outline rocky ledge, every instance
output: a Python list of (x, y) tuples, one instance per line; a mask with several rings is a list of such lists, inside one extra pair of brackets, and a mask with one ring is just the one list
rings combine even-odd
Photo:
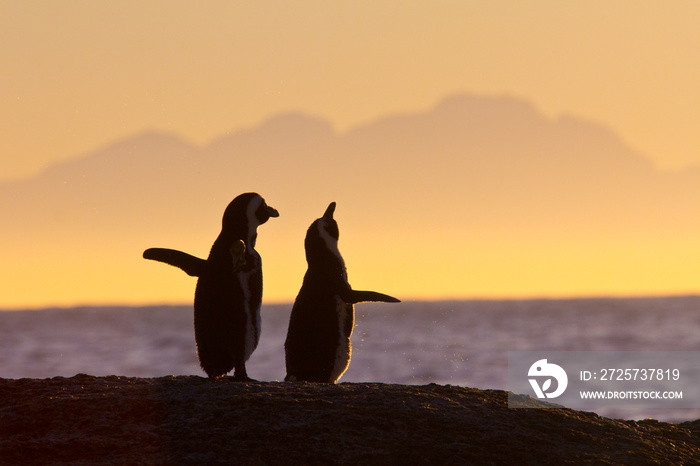
[(227, 378), (218, 381), (192, 376), (154, 378), (102, 377), (79, 375), (69, 378), (0, 380), (0, 463), (9, 464), (349, 464), (691, 464), (700, 458), (700, 421), (672, 424), (649, 420), (637, 422), (606, 419), (595, 414), (567, 409), (507, 409), (507, 392), (435, 385), (415, 386), (376, 384), (344, 384), (238, 383)]

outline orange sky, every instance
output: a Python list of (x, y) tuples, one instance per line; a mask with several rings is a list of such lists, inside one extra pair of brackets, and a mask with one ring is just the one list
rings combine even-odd
[(114, 140), (151, 128), (175, 132), (199, 144), (231, 130), (252, 125), (278, 112), (296, 109), (330, 118), (340, 130), (389, 113), (426, 108), (446, 95), (458, 92), (522, 95), (550, 115), (572, 114), (604, 123), (619, 132), (626, 141), (666, 168), (700, 162), (700, 87), (700, 36), (697, 32), (700, 3), (692, 1), (647, 2), (608, 0), (578, 2), (546, 1), (532, 2), (376, 1), (338, 2), (316, 1), (268, 1), (254, 2), (154, 0), (109, 2), (47, 1), (0, 2), (0, 60), (4, 64), (0, 86), (0, 128), (0, 179), (26, 176), (57, 160), (72, 158)]
[[(76, 0), (49, 2), (0, 2), (0, 61), (4, 64), (0, 80), (0, 181), (28, 177), (55, 162), (76, 158), (112, 142), (152, 129), (173, 133), (199, 145), (239, 128), (249, 128), (279, 113), (296, 110), (329, 119), (339, 132), (393, 113), (424, 111), (454, 93), (521, 96), (552, 118), (564, 114), (605, 124), (661, 168), (673, 169), (700, 163), (700, 35), (697, 30), (700, 1), (647, 2), (606, 0), (521, 2), (417, 1), (384, 0), (347, 2), (309, 1), (263, 1), (255, 2), (158, 0), (107, 2)], [(457, 256), (448, 244), (433, 251), (445, 270), (465, 270), (470, 294), (499, 297), (504, 281), (512, 284), (507, 296), (665, 293), (697, 290), (698, 267), (687, 251), (697, 249), (695, 237), (676, 242), (666, 240), (635, 270), (635, 244), (604, 239), (577, 255), (570, 252), (554, 265), (540, 262), (538, 252), (558, 247), (538, 238), (510, 242), (483, 236)], [(409, 265), (391, 274), (362, 254), (363, 236), (352, 229), (341, 247), (358, 285), (409, 298), (465, 297), (453, 283), (414, 276), (425, 256), (408, 260), (400, 255), (416, 245), (414, 238), (391, 238), (395, 246), (386, 258)], [(46, 297), (20, 283), (7, 285), (20, 292), (0, 302), (0, 307), (128, 300), (119, 290), (101, 287), (98, 274), (78, 263), (56, 263), (53, 278), (46, 283)], [(266, 300), (292, 300), (303, 271), (303, 252), (297, 247), (291, 263), (281, 246), (275, 246), (275, 227), (270, 226), (266, 246)], [(130, 283), (131, 299), (147, 302), (190, 300), (195, 283), (174, 271), (156, 272), (154, 268), (141, 268)], [(317, 214), (311, 210), (294, 216), (300, 233)], [(27, 260), (5, 276), (32, 275), (32, 262)], [(78, 297), (72, 283), (81, 275), (91, 285)], [(154, 284), (178, 291), (166, 298), (150, 290)], [(338, 211), (352, 221), (352, 206), (341, 205)], [(124, 267), (144, 267), (137, 254)], [(188, 249), (187, 244), (150, 244)], [(604, 262), (595, 260), (593, 250), (605, 255)], [(453, 242), (463, 241), (463, 232), (455, 232)], [(416, 282), (426, 287), (412, 295)], [(201, 244), (199, 255), (205, 254), (209, 244)], [(530, 270), (530, 279), (517, 271)]]

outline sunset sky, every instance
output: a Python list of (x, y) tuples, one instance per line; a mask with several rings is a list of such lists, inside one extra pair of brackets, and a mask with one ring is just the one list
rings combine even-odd
[[(270, 117), (293, 110), (328, 119), (340, 133), (387, 115), (423, 111), (452, 94), (511, 95), (528, 100), (551, 119), (564, 114), (603, 124), (662, 169), (673, 170), (700, 164), (700, 32), (700, 1), (503, 1), (499, 2), (366, 0), (349, 2), (307, 1), (200, 1), (160, 0), (105, 2), (66, 0), (59, 2), (0, 0), (0, 102), (0, 182), (31, 177), (53, 163), (78, 157), (119, 140), (151, 129), (175, 134), (195, 144), (203, 144), (233, 131), (253, 127)], [(524, 281), (511, 293), (521, 296), (543, 292)], [(420, 296), (437, 297), (456, 294), (437, 285)], [(481, 294), (498, 295), (485, 274)], [(562, 283), (562, 291), (586, 294), (586, 290)], [(644, 279), (629, 289), (643, 291)], [(676, 246), (675, 258), (686, 245)]]
[(251, 125), (282, 111), (300, 110), (328, 117), (341, 130), (392, 112), (422, 109), (454, 92), (505, 93), (526, 97), (550, 115), (572, 114), (604, 123), (664, 168), (700, 162), (700, 87), (700, 36), (697, 29), (700, 7), (697, 1), (639, 1), (597, 0), (582, 2), (543, 1), (533, 2), (378, 1), (334, 2), (318, 1), (198, 2), (163, 0), (104, 2), (76, 1), (47, 2), (31, 0), (0, 2), (0, 58), (4, 66), (0, 82), (2, 135), (0, 139), (1, 175), (4, 179), (30, 175), (53, 161), (75, 157), (119, 138), (152, 128), (175, 132), (194, 142), (203, 143), (226, 132)]

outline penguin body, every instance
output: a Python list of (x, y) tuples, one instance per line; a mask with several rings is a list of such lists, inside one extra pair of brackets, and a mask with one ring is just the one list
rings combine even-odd
[(235, 368), (234, 379), (239, 380), (250, 380), (244, 365), (257, 346), (260, 335), (260, 310), (262, 299), (262, 266), (261, 259), (255, 248), (258, 226), (279, 215), (275, 209), (267, 205), (262, 197), (255, 193), (245, 193), (237, 197), (229, 204), (224, 213), (221, 232), (215, 241), (206, 260), (173, 249), (153, 248), (144, 251), (144, 258), (164, 262), (182, 269), (189, 275), (198, 277), (194, 301), (194, 323), (198, 357), (202, 368), (210, 378), (219, 378)]
[(313, 222), (306, 233), (305, 246), (308, 268), (291, 313), (287, 337), (285, 343), (286, 376), (285, 381), (297, 381), (335, 383), (347, 369), (351, 355), (351, 336), (354, 325), (354, 304), (367, 301), (388, 302), (400, 302), (396, 298), (376, 292), (353, 290), (348, 282), (346, 267), (338, 248), (339, 229), (333, 217), (336, 203), (331, 203), (322, 217)]

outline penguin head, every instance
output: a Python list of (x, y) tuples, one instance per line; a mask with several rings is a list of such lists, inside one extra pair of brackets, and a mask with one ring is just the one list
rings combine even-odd
[(258, 193), (244, 193), (233, 199), (224, 212), (222, 223), (222, 231), (228, 231), (246, 236), (248, 240), (254, 240), (258, 226), (264, 224), (272, 217), (278, 217), (279, 214), (277, 210), (267, 205), (264, 199)]
[(339, 252), (338, 247), (339, 231), (337, 222), (333, 217), (334, 211), (336, 206), (336, 202), (331, 202), (322, 217), (314, 221), (308, 230), (305, 241), (305, 245), (307, 260), (310, 264), (319, 262), (335, 261), (332, 259), (338, 259), (342, 264), (342, 258)]
[(265, 200), (262, 197), (258, 196), (261, 201), (259, 207), (255, 211), (255, 217), (259, 223), (257, 225), (261, 225), (267, 222), (270, 218), (274, 218), (279, 217), (278, 211), (274, 208), (266, 204)]

